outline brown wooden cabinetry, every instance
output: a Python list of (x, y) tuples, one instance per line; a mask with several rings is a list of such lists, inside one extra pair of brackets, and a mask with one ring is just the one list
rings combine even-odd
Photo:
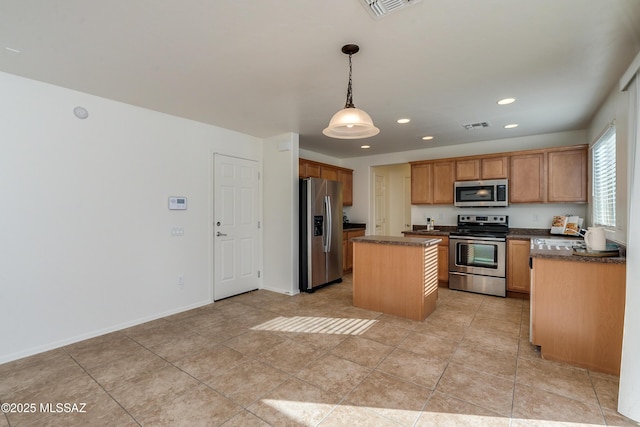
[(498, 157), (486, 157), (481, 159), (481, 175), (482, 179), (504, 179), (508, 178), (508, 170), (509, 160), (507, 156), (502, 156)]
[(442, 285), (446, 287), (449, 280), (449, 237), (438, 237), (443, 240), (438, 244), (438, 280)]
[(300, 158), (299, 161), (299, 177), (302, 178), (312, 177), (319, 178), (342, 182), (343, 202), (343, 206), (351, 206), (353, 203), (353, 170)]
[(343, 230), (343, 270), (347, 272), (351, 271), (353, 267), (353, 243), (350, 239), (357, 237), (361, 237), (365, 236), (365, 229), (356, 229), (352, 230)]
[(454, 181), (509, 179), (509, 203), (587, 203), (588, 147), (585, 145), (573, 146), (465, 157), (411, 162), (411, 204), (453, 204), (454, 199), (453, 188)]
[(456, 180), (459, 181), (475, 180), (479, 180), (481, 175), (480, 171), (481, 167), (481, 163), (480, 159), (469, 159), (465, 160), (460, 160), (456, 161)]
[(545, 157), (544, 152), (535, 152), (537, 153), (519, 154), (515, 154), (510, 157), (509, 203), (543, 203), (545, 200), (544, 194), (545, 182)]
[(433, 235), (428, 235), (421, 233), (404, 232), (404, 237), (432, 238), (441, 239), (441, 242), (437, 244), (438, 260), (438, 279), (440, 286), (446, 287), (449, 279), (449, 239), (447, 236)]
[(478, 180), (499, 179), (504, 179), (508, 178), (508, 156), (500, 156), (498, 157), (484, 157), (464, 158), (456, 160), (456, 181)]
[(432, 178), (432, 163), (411, 164), (411, 204), (433, 204)]
[(568, 261), (533, 257), (531, 292), (531, 343), (541, 346), (541, 356), (546, 359), (565, 362), (582, 367), (615, 375), (619, 375), (621, 357), (625, 304), (625, 264)]
[(342, 182), (343, 206), (352, 206), (353, 202), (353, 180), (352, 171), (348, 170), (338, 169), (338, 181)]
[(530, 271), (529, 264), (530, 240), (523, 240), (507, 239), (507, 291), (524, 293), (528, 294), (530, 291)]
[(564, 202), (568, 203), (587, 202), (587, 157), (588, 159), (587, 147), (583, 148), (549, 151), (547, 154), (547, 170), (548, 174), (547, 187), (547, 202)]
[(453, 204), (453, 185), (455, 178), (455, 161), (445, 161), (421, 162), (411, 163), (411, 186), (412, 204)]
[(454, 200), (455, 163), (454, 161), (438, 161), (433, 163), (433, 204), (453, 204)]

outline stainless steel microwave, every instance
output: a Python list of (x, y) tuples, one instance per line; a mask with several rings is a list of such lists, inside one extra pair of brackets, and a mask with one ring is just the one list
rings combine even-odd
[(454, 183), (454, 205), (457, 207), (503, 207), (508, 206), (508, 179), (500, 179), (498, 180), (464, 181), (458, 181)]

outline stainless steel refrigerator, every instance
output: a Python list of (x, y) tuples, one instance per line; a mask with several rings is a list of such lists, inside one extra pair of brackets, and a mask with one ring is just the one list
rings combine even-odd
[(316, 178), (306, 178), (300, 180), (300, 254), (299, 285), (301, 291), (310, 292), (321, 286), (342, 281), (343, 264), (342, 217), (342, 182)]

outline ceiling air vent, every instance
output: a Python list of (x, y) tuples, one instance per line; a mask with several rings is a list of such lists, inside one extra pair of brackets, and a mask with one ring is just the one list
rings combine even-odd
[(462, 125), (465, 129), (470, 130), (485, 128), (492, 126), (487, 122), (477, 122), (479, 123), (464, 124)]
[(388, 14), (407, 7), (416, 3), (418, 3), (422, 0), (360, 0), (363, 5), (369, 13), (373, 18), (378, 19)]

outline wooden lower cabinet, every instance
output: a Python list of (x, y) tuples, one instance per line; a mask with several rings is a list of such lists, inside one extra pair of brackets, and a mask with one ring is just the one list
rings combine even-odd
[(449, 280), (449, 237), (439, 237), (443, 241), (438, 244), (438, 279), (440, 286), (446, 287)]
[(365, 229), (356, 229), (352, 230), (343, 230), (343, 271), (348, 272), (352, 271), (353, 265), (353, 242), (350, 240), (356, 237), (361, 237), (365, 236)]
[(406, 237), (433, 238), (437, 238), (443, 240), (437, 245), (438, 261), (438, 276), (439, 286), (446, 287), (448, 286), (449, 276), (449, 239), (447, 236), (431, 235), (427, 235), (419, 233), (412, 234), (412, 233), (407, 232), (403, 234)]
[(541, 358), (569, 363), (580, 367), (619, 376), (620, 370), (625, 305), (626, 273), (626, 264), (568, 261), (540, 258), (532, 258), (531, 309), (531, 343), (541, 346)]
[(530, 270), (529, 266), (530, 240), (523, 240), (507, 239), (507, 291), (524, 293), (528, 294), (530, 291)]

